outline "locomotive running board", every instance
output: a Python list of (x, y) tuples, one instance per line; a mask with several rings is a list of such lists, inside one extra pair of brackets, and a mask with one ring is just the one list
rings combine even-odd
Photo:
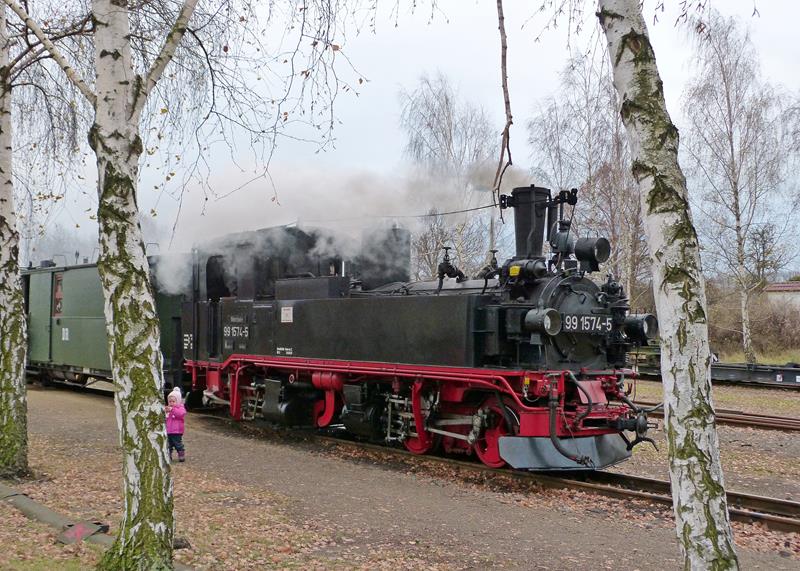
[(505, 436), (499, 438), (499, 452), (502, 459), (515, 469), (547, 471), (562, 470), (594, 470), (606, 468), (623, 461), (631, 456), (622, 438), (617, 433), (604, 435), (561, 440), (562, 445), (569, 451), (581, 456), (588, 456), (592, 463), (588, 466), (578, 464), (559, 453), (549, 437), (513, 437)]

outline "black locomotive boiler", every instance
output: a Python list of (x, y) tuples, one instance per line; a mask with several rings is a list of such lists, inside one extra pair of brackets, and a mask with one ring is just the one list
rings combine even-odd
[[(488, 466), (538, 470), (600, 469), (627, 459), (634, 444), (646, 439), (647, 415), (627, 399), (626, 382), (633, 374), (626, 366), (627, 352), (656, 335), (657, 325), (652, 315), (630, 315), (624, 290), (609, 276), (599, 284), (589, 278), (609, 256), (610, 246), (605, 238), (573, 238), (563, 214), (565, 205), (576, 205), (576, 192), (563, 191), (552, 197), (548, 188), (522, 187), (501, 198), (501, 207), (514, 209), (516, 255), (501, 265), (495, 259), (471, 280), (453, 265), (446, 250), (435, 281), (409, 282), (406, 262), (398, 272), (392, 261), (409, 259), (409, 238), (399, 231), (351, 264), (334, 255), (312, 270), (290, 261), (299, 244), (269, 236), (267, 247), (240, 246), (233, 254), (217, 253), (210, 246), (195, 254), (191, 300), (183, 304), (182, 329), (185, 364), (193, 389), (208, 401), (224, 405), (237, 420), (257, 419), (320, 427), (340, 425), (359, 437), (401, 445), (420, 455), (438, 448), (450, 453), (474, 454)], [(383, 273), (353, 278), (359, 268), (384, 268)], [(545, 237), (551, 250), (543, 254)], [(401, 280), (374, 285), (388, 278)]]

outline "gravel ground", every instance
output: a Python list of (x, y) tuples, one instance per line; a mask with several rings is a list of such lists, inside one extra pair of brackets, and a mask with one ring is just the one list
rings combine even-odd
[[(186, 437), (188, 462), (174, 467), (177, 535), (188, 540), (192, 548), (175, 552), (178, 559), (199, 569), (317, 568), (322, 569), (474, 569), (497, 568), (542, 569), (678, 569), (680, 562), (669, 512), (645, 503), (616, 501), (585, 494), (498, 485), (499, 478), (462, 477), (449, 468), (427, 467), (431, 463), (389, 464), (374, 453), (350, 453), (292, 438), (262, 437), (219, 420), (189, 416)], [(121, 480), (112, 400), (105, 397), (59, 390), (33, 390), (29, 393), (31, 458), (38, 480), (15, 484), (31, 496), (60, 511), (79, 517), (97, 517), (113, 523), (121, 508), (119, 488)], [(767, 533), (754, 526), (736, 526), (737, 538), (743, 569), (797, 569), (800, 564), (800, 537)], [(39, 553), (38, 544), (49, 545), (42, 557), (58, 557), (79, 568), (92, 565), (94, 549), (52, 546), (53, 535), (28, 522), (16, 536), (0, 535), (0, 569), (38, 569), (24, 563), (19, 553)], [(15, 550), (6, 549), (13, 537)]]

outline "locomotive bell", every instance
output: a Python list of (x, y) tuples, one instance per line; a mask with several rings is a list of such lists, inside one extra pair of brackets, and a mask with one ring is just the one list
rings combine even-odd
[(531, 332), (543, 332), (550, 336), (554, 336), (561, 332), (562, 322), (560, 313), (557, 310), (550, 308), (545, 309), (532, 309), (525, 314), (524, 323), (525, 329)]

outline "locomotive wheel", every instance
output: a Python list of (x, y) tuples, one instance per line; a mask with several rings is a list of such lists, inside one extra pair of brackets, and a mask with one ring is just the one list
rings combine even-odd
[[(424, 421), (430, 416), (430, 404), (433, 398), (425, 389), (422, 381), (415, 381), (412, 390), (412, 411), (415, 418), (414, 429), (424, 424)], [(426, 454), (435, 449), (439, 443), (439, 439), (434, 438), (434, 434), (425, 431), (424, 437), (409, 437), (403, 443), (406, 449), (417, 455)]]
[(187, 408), (192, 409), (198, 409), (203, 407), (203, 390), (194, 390), (187, 393), (184, 399), (184, 403)]
[[(489, 397), (480, 407), (488, 410), (488, 424), (480, 437), (473, 446), (474, 451), (482, 463), (492, 468), (500, 468), (505, 466), (506, 462), (501, 457), (499, 451), (499, 437), (514, 434), (516, 427), (509, 426), (503, 410), (495, 397)], [(518, 424), (517, 416), (508, 403), (504, 403), (510, 414)]]
[(419, 438), (415, 437), (407, 438), (403, 443), (406, 449), (413, 454), (421, 455), (426, 454), (436, 449), (441, 439), (438, 435), (432, 434), (428, 434), (428, 441), (427, 445), (423, 445)]

